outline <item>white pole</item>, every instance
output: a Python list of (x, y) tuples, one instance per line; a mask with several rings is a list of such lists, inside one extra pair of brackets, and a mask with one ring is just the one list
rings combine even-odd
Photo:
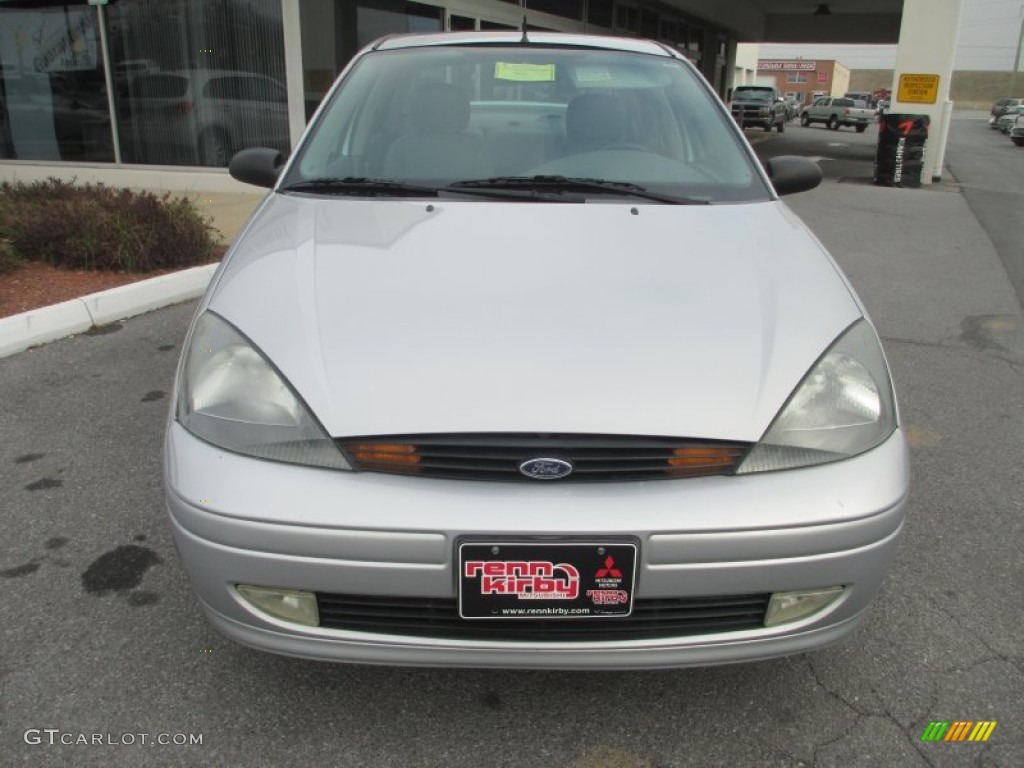
[(1021, 18), (1021, 22), (1013, 68), (1008, 96), (1012, 97), (1016, 97), (1016, 81), (1020, 63), (1022, 48), (1022, 44), (1024, 44), (1024, 5), (1022, 5), (1020, 10)]
[(101, 52), (107, 88), (108, 110), (111, 128), (111, 135), (113, 144), (114, 162), (119, 165), (122, 163), (115, 97), (115, 86), (110, 59), (110, 54), (106, 30), (105, 5), (98, 5), (96, 10), (98, 15), (100, 34)]
[(281, 0), (286, 82), (290, 140), (291, 148), (295, 148), (306, 126), (304, 75), (303, 66), (299, 0)]
[(944, 160), (952, 111), (955, 102), (947, 99), (943, 104), (942, 113), (942, 124), (947, 128), (938, 135), (938, 143), (936, 147), (936, 154), (938, 161), (933, 173), (932, 181), (940, 181), (944, 164)]

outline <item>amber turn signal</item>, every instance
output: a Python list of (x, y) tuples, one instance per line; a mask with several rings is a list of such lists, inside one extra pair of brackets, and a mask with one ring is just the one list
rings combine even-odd
[(394, 469), (399, 469), (404, 465), (414, 465), (420, 463), (421, 457), (416, 453), (417, 447), (411, 444), (385, 443), (354, 443), (346, 445), (346, 450), (355, 462), (364, 468), (368, 465), (374, 465), (375, 469), (382, 465), (390, 466), (399, 465)]
[(702, 475), (719, 474), (730, 471), (737, 460), (739, 453), (736, 447), (724, 445), (692, 445), (673, 449), (674, 456), (666, 460), (669, 467), (668, 472), (672, 475)]

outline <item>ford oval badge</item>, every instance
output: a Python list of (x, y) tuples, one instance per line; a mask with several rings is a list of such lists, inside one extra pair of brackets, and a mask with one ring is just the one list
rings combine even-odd
[(520, 473), (532, 479), (543, 480), (552, 480), (564, 478), (573, 472), (573, 465), (566, 461), (554, 458), (534, 458), (522, 462), (519, 467)]

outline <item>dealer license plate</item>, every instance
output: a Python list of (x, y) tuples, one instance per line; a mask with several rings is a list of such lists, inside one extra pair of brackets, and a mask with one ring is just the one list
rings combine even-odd
[(575, 541), (567, 542), (473, 542), (459, 543), (459, 613), (463, 619), (574, 619), (630, 615), (632, 610), (637, 550), (636, 543)]

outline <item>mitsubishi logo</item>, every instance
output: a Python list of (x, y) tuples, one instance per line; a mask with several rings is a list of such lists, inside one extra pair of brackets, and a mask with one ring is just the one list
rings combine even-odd
[(604, 567), (598, 570), (595, 576), (596, 579), (607, 578), (622, 578), (622, 571), (616, 568), (613, 558), (609, 555), (604, 562)]

